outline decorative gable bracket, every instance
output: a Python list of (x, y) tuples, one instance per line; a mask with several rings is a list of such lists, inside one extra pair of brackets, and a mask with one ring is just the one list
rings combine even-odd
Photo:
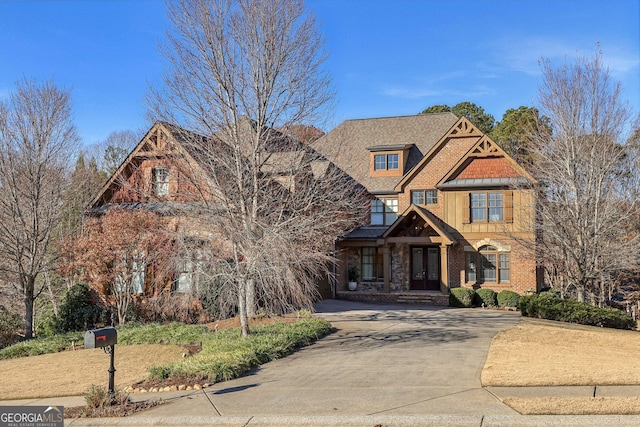
[(481, 131), (476, 127), (467, 119), (463, 117), (460, 119), (448, 133), (447, 136), (451, 138), (462, 137), (479, 137), (483, 135)]
[(497, 147), (493, 141), (484, 135), (469, 154), (469, 157), (479, 157), (498, 156), (502, 156), (502, 151)]

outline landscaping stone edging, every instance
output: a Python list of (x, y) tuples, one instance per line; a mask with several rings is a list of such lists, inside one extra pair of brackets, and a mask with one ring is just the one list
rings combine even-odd
[(184, 384), (177, 386), (176, 385), (163, 387), (154, 387), (147, 389), (145, 388), (129, 386), (125, 387), (123, 391), (126, 393), (155, 393), (159, 392), (180, 391), (196, 391), (201, 390), (210, 386), (211, 384), (206, 384), (199, 385), (201, 384), (188, 385)]

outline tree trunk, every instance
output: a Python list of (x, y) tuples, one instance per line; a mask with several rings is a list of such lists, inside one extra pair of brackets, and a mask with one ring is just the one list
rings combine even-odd
[(581, 284), (576, 286), (576, 290), (577, 298), (578, 302), (585, 302), (585, 286)]
[(126, 314), (128, 306), (128, 304), (124, 301), (118, 301), (116, 304), (118, 319), (118, 325), (121, 326), (125, 324), (126, 320)]
[(239, 285), (239, 291), (238, 295), (239, 299), (238, 304), (239, 313), (241, 328), (241, 333), (242, 337), (247, 337), (250, 333), (248, 321), (247, 308), (247, 288), (250, 281), (248, 280), (241, 279)]
[(58, 303), (54, 293), (51, 286), (51, 282), (48, 273), (45, 272), (44, 276), (47, 289), (52, 304), (54, 316), (58, 317)]
[(256, 315), (256, 311), (255, 288), (255, 284), (254, 279), (250, 279), (247, 281), (246, 298), (246, 308), (248, 317), (252, 317)]
[(34, 286), (35, 280), (32, 278), (27, 278), (24, 289), (25, 316), (25, 338), (29, 339), (33, 337), (33, 327), (34, 305)]

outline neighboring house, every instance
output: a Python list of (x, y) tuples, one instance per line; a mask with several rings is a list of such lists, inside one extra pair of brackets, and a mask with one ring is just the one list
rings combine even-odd
[[(319, 174), (331, 163), (364, 187), (371, 195), (370, 222), (342, 236), (337, 236), (336, 250), (338, 262), (334, 269), (333, 294), (340, 298), (385, 301), (420, 300), (447, 305), (449, 289), (456, 287), (487, 287), (497, 291), (507, 289), (522, 293), (541, 288), (541, 275), (529, 245), (523, 245), (522, 241), (533, 242), (535, 212), (534, 179), (495, 143), (464, 118), (459, 119), (450, 112), (400, 117), (348, 120), (309, 145), (329, 162), (310, 163), (310, 173)], [(184, 228), (193, 239), (207, 241), (215, 232), (175, 214), (182, 205), (192, 203), (202, 196), (194, 182), (185, 172), (198, 167), (198, 155), (181, 143), (180, 136), (184, 130), (159, 121), (153, 126), (114, 174), (99, 191), (87, 210), (88, 215), (100, 215), (113, 206), (154, 211), (166, 217), (169, 225), (175, 229)], [(173, 285), (174, 291), (186, 291), (194, 282), (198, 262), (190, 258), (182, 262)], [(300, 146), (293, 142), (270, 163), (266, 164), (272, 174), (284, 169), (277, 162), (302, 161)], [(347, 291), (348, 271), (356, 268), (359, 274), (357, 292)], [(274, 179), (286, 187), (292, 186), (286, 173)], [(135, 290), (145, 292), (145, 285), (139, 284)]]
[[(166, 283), (157, 284), (153, 277), (155, 266), (146, 262), (134, 262), (131, 268), (133, 272), (129, 288), (133, 294), (150, 295), (168, 291), (182, 293), (188, 293), (198, 285), (200, 268), (205, 261), (197, 247), (206, 244), (211, 238), (211, 231), (197, 225), (197, 221), (184, 215), (202, 196), (190, 175), (198, 165), (189, 149), (189, 145), (180, 143), (185, 130), (163, 122), (156, 122), (113, 174), (99, 190), (87, 207), (84, 214), (91, 217), (99, 217), (112, 208), (147, 211), (159, 215), (167, 229), (175, 232), (182, 242), (189, 241), (182, 252), (174, 255), (179, 259), (174, 260), (175, 270)], [(101, 293), (109, 293), (108, 289), (99, 287)], [(189, 133), (189, 137), (198, 137), (194, 134)]]
[[(157, 270), (152, 263), (134, 262), (130, 288), (134, 294), (157, 294), (163, 292), (187, 293), (196, 288), (201, 279), (203, 267), (212, 262), (211, 257), (225, 259), (230, 257), (226, 243), (220, 240), (210, 223), (203, 223), (206, 219), (193, 212), (205, 209), (211, 211), (220, 208), (213, 202), (215, 189), (213, 182), (202, 182), (212, 176), (206, 173), (213, 167), (217, 157), (208, 154), (222, 153), (229, 148), (224, 142), (225, 132), (206, 138), (165, 122), (156, 122), (113, 174), (100, 189), (85, 211), (87, 216), (100, 217), (112, 208), (148, 211), (159, 215), (167, 229), (176, 237), (175, 247), (179, 248), (169, 264), (176, 266), (165, 284), (165, 273), (159, 286), (153, 272)], [(269, 141), (266, 145), (261, 170), (271, 181), (272, 185), (292, 192), (310, 178), (325, 173), (329, 167), (326, 161), (311, 161), (308, 154), (313, 153), (312, 149), (277, 130), (271, 129)], [(310, 140), (318, 138), (322, 131), (308, 127), (297, 127), (294, 132)], [(237, 130), (251, 135), (251, 126), (256, 126), (251, 120), (244, 118), (238, 123)], [(107, 293), (108, 289), (102, 289), (101, 293)], [(207, 244), (209, 250), (202, 250)], [(225, 178), (217, 177), (218, 181)]]
[[(541, 285), (541, 275), (530, 245), (522, 245), (523, 241), (534, 242), (535, 205), (533, 185), (536, 181), (494, 142), (464, 118), (459, 119), (450, 113), (399, 117), (347, 120), (312, 144), (315, 149), (365, 187), (372, 196), (370, 223), (340, 237), (336, 246), (339, 262), (336, 268), (335, 292), (338, 298), (385, 301), (421, 300), (447, 304), (449, 289), (460, 286), (477, 288), (484, 287), (497, 291), (508, 289), (522, 294), (530, 290), (537, 291)], [(348, 271), (355, 267), (359, 274), (358, 291), (347, 291)]]

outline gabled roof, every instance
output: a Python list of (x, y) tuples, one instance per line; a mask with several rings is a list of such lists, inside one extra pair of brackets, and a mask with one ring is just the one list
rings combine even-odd
[(443, 239), (443, 245), (451, 245), (457, 242), (451, 234), (446, 231), (444, 224), (433, 214), (427, 209), (411, 204), (398, 218), (385, 232), (382, 237), (386, 238), (393, 234), (404, 223), (411, 213), (414, 213), (421, 217), (425, 222), (428, 225)]
[[(497, 186), (506, 187), (537, 182), (534, 178), (496, 143), (486, 135), (481, 137), (455, 165), (444, 176), (436, 185), (436, 188), (475, 187), (484, 187)], [(465, 177), (462, 173), (474, 160), (478, 161), (491, 159), (498, 160), (502, 163), (502, 173), (497, 176), (485, 176), (481, 178), (475, 177)]]
[(475, 137), (479, 138), (483, 136), (482, 132), (472, 124), (469, 120), (464, 117), (461, 117), (448, 129), (441, 133), (438, 137), (439, 138), (430, 148), (413, 168), (405, 174), (395, 187), (395, 191), (402, 192), (404, 185), (411, 181), (443, 146), (452, 138), (471, 138)]
[(314, 149), (361, 184), (371, 193), (391, 192), (402, 177), (371, 177), (369, 167), (370, 147), (401, 146), (413, 144), (405, 163), (405, 171), (410, 170), (458, 120), (453, 113), (438, 113), (408, 116), (347, 120), (312, 144)]
[(168, 155), (182, 156), (187, 159), (193, 160), (192, 150), (186, 148), (194, 144), (184, 144), (181, 142), (187, 138), (197, 140), (206, 140), (206, 138), (174, 125), (165, 122), (157, 121), (145, 135), (113, 174), (108, 179), (99, 190), (96, 195), (86, 207), (87, 210), (94, 210), (99, 206), (109, 201), (112, 195), (120, 188), (119, 185), (122, 179), (126, 180), (126, 174), (131, 173), (131, 169), (136, 158), (143, 158), (164, 157)]
[[(215, 156), (229, 149), (227, 142), (231, 141), (233, 131), (240, 135), (248, 134), (247, 141), (252, 141), (252, 134), (256, 127), (256, 122), (244, 117), (232, 128), (220, 130), (210, 137), (206, 137), (172, 124), (160, 121), (156, 122), (102, 187), (86, 208), (87, 211), (100, 212), (99, 207), (109, 204), (113, 196), (136, 168), (138, 163), (145, 159), (153, 158), (157, 159), (171, 157), (183, 159), (189, 166), (199, 170), (198, 176), (207, 177), (206, 168), (212, 168), (212, 154)], [(263, 172), (274, 175), (285, 175), (301, 165), (306, 155), (316, 160), (320, 160), (310, 147), (302, 144), (291, 137), (275, 129), (265, 128), (266, 141), (261, 166)], [(316, 165), (316, 174), (326, 173), (327, 165)], [(240, 150), (251, 150), (251, 146), (241, 146)], [(145, 206), (154, 206), (147, 203)]]

